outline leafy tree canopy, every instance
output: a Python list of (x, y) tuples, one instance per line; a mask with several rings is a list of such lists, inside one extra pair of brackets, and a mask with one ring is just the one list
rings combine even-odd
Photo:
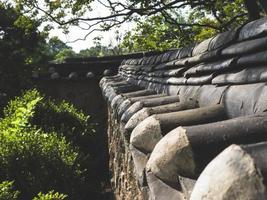
[(50, 57), (53, 58), (59, 53), (63, 50), (67, 49), (71, 49), (71, 47), (67, 45), (65, 44), (67, 43), (62, 42), (57, 36), (53, 36), (55, 37), (52, 37), (48, 40), (47, 45), (47, 51)]
[[(119, 26), (123, 23), (131, 21), (137, 22), (136, 28), (131, 32), (127, 32), (122, 45), (117, 45), (114, 53), (121, 52), (121, 48), (132, 51), (156, 49), (161, 50), (168, 48), (181, 46), (189, 43), (193, 41), (200, 41), (217, 33), (225, 31), (241, 25), (247, 21), (256, 19), (266, 14), (267, 3), (263, 0), (160, 0), (125, 0), (121, 1), (109, 0), (75, 0), (71, 1), (65, 0), (55, 0), (51, 1), (45, 0), (5, 0), (13, 3), (17, 12), (21, 13), (23, 17), (17, 23), (26, 30), (30, 28), (31, 24), (24, 18), (34, 19), (38, 23), (47, 22), (44, 30), (49, 31), (52, 26), (63, 29), (66, 34), (70, 26), (78, 26), (87, 32), (84, 38), (79, 37), (77, 40), (84, 39), (90, 34), (95, 31), (106, 31), (113, 27)], [(68, 47), (58, 43), (58, 47), (52, 47), (46, 52), (51, 51), (48, 55), (58, 55), (57, 60), (63, 59), (61, 55), (72, 55), (71, 51)], [(95, 47), (81, 52), (81, 56), (90, 55), (106, 55), (106, 50), (102, 47), (95, 45)], [(95, 6), (103, 10), (102, 15), (98, 16), (94, 13)], [(58, 41), (54, 37), (51, 44)], [(57, 49), (59, 47), (64, 51), (60, 53)], [(141, 36), (145, 36), (145, 38), (137, 38)]]
[[(40, 21), (51, 21), (56, 22), (58, 26), (66, 31), (69, 26), (74, 25), (80, 25), (82, 29), (88, 30), (88, 34), (97, 30), (107, 30), (113, 27), (121, 24), (127, 21), (138, 20), (143, 17), (148, 17), (160, 14), (164, 16), (168, 21), (175, 24), (180, 27), (191, 26), (208, 27), (220, 31), (228, 29), (237, 22), (238, 24), (242, 21), (249, 19), (250, 20), (256, 19), (265, 14), (264, 12), (267, 6), (266, 0), (204, 0), (148, 0), (125, 0), (121, 1), (109, 0), (75, 0), (71, 1), (65, 0), (56, 0), (52, 1), (44, 0), (9, 0), (14, 2), (17, 9), (24, 13), (38, 19)], [(199, 20), (187, 21), (185, 23), (176, 18), (175, 11), (180, 11), (186, 9), (195, 11), (195, 10), (206, 18), (211, 18), (213, 22)], [(95, 6), (103, 8), (103, 15), (97, 17), (93, 12)]]
[(73, 50), (69, 48), (64, 48), (66, 49), (62, 49), (59, 53), (55, 55), (55, 61), (61, 63), (59, 62), (63, 62), (66, 58), (72, 58), (76, 56), (76, 54)]
[(42, 23), (35, 18), (33, 18), (26, 14), (23, 14), (22, 10), (15, 8), (11, 3), (0, 2), (0, 77), (1, 75), (0, 84), (0, 107), (4, 105), (7, 101), (15, 95), (18, 95), (22, 89), (30, 88), (32, 84), (31, 81), (32, 71), (36, 70), (47, 64), (49, 60), (52, 60), (62, 51), (70, 48), (56, 37), (53, 37), (48, 40), (48, 28), (40, 32), (38, 29)]
[(18, 10), (14, 9), (11, 5), (7, 4), (0, 3), (0, 61), (1, 59), (0, 68), (0, 73), (1, 77), (0, 82), (1, 88), (1, 92), (9, 94), (10, 93), (17, 94), (20, 89), (26, 87), (29, 83), (29, 79), (27, 78), (31, 76), (31, 72), (36, 64), (39, 62), (39, 58), (40, 50), (42, 45), (45, 41), (45, 34), (39, 32), (37, 28), (40, 24), (36, 21), (32, 20), (31, 18), (21, 14)]
[(233, 2), (228, 2), (218, 1), (213, 5), (216, 7), (209, 7), (208, 5), (203, 9), (196, 8), (192, 9), (187, 8), (186, 11), (180, 12), (179, 9), (173, 9), (171, 15), (167, 12), (164, 11), (155, 15), (149, 17), (137, 22), (136, 26), (133, 30), (126, 33), (121, 46), (123, 48), (130, 52), (136, 51), (157, 50), (166, 50), (171, 48), (175, 48), (188, 45), (192, 43), (198, 42), (211, 37), (220, 32), (240, 26), (247, 20), (243, 4), (243, 0), (237, 0)]
[[(193, 32), (192, 27), (188, 27), (182, 29), (167, 21), (166, 20), (163, 15), (158, 15), (150, 17), (146, 20), (141, 21), (137, 23), (136, 27), (132, 30), (126, 33), (120, 46), (122, 48), (129, 52), (137, 52), (151, 50), (157, 50), (161, 51), (173, 48), (176, 48), (180, 46), (184, 46), (188, 45), (194, 41), (194, 35), (197, 31)], [(181, 23), (185, 23), (186, 19), (179, 14), (179, 20)]]

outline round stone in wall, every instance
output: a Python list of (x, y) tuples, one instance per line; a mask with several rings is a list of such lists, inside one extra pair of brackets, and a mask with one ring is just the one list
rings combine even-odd
[(50, 78), (52, 79), (56, 79), (60, 78), (60, 77), (59, 73), (55, 72), (51, 74)]
[(77, 79), (78, 77), (78, 73), (76, 72), (71, 72), (68, 77), (70, 79)]
[(86, 75), (87, 78), (94, 78), (95, 76), (93, 72), (88, 72)]
[(103, 75), (106, 76), (111, 76), (112, 74), (112, 70), (108, 69), (106, 69), (105, 71), (104, 69)]
[(49, 67), (48, 71), (51, 75), (52, 74), (56, 72), (55, 67)]

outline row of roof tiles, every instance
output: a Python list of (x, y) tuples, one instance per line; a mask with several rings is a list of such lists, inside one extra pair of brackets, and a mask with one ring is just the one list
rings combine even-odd
[[(197, 56), (206, 52), (209, 52), (215, 51), (214, 53), (225, 55), (231, 54), (235, 48), (232, 48), (239, 46), (230, 46), (235, 43), (240, 44), (247, 40), (256, 39), (263, 36), (267, 34), (267, 27), (266, 18), (262, 18), (262, 19), (248, 23), (245, 25), (235, 30), (228, 31), (217, 35), (214, 37), (207, 39), (202, 42), (198, 44), (187, 47), (181, 48), (175, 50), (171, 50), (163, 54), (145, 57), (138, 59), (128, 59), (123, 61), (122, 64), (139, 65), (150, 65), (163, 63), (174, 60), (180, 59)], [(228, 46), (231, 48), (227, 48), (221, 52), (219, 51)], [(219, 50), (217, 53), (215, 50)], [(244, 52), (239, 52), (242, 53)]]
[(267, 36), (267, 18), (249, 23), (235, 31), (224, 33), (205, 41), (194, 47), (185, 48), (144, 59), (132, 59), (124, 61), (120, 67), (118, 75), (103, 78), (100, 82), (103, 94), (108, 103), (114, 116), (113, 120), (119, 122), (121, 135), (128, 140), (135, 168), (137, 178), (141, 191), (148, 191), (143, 196), (152, 199), (189, 199), (194, 200), (207, 199), (211, 200), (246, 199), (267, 199), (267, 193), (266, 189), (267, 167), (266, 161), (267, 143), (266, 131), (267, 125), (267, 85), (267, 58), (266, 46)]
[[(150, 191), (145, 196), (154, 199), (190, 199), (194, 200), (203, 199), (266, 199), (265, 169), (267, 166), (263, 158), (267, 151), (267, 138), (265, 132), (267, 125), (267, 116), (264, 110), (249, 111), (236, 113), (235, 111), (242, 108), (247, 98), (250, 102), (254, 97), (250, 92), (254, 91), (256, 84), (246, 86), (247, 96), (242, 94), (243, 103), (234, 100), (242, 86), (234, 86), (236, 90), (229, 92), (222, 96), (212, 92), (213, 96), (204, 95), (207, 100), (206, 105), (200, 105), (193, 96), (187, 94), (196, 92), (194, 86), (183, 86), (188, 88), (181, 89), (178, 95), (158, 94), (154, 91), (139, 87), (130, 83), (121, 76), (117, 76), (102, 79), (100, 83), (103, 93), (114, 115), (113, 120), (119, 122), (121, 135), (128, 141), (132, 155), (136, 173), (136, 178), (142, 191)], [(265, 97), (255, 100), (261, 104), (267, 106)], [(244, 144), (240, 146), (235, 145), (227, 148), (230, 144)], [(218, 89), (226, 91), (231, 87)], [(149, 189), (142, 190), (144, 187)], [(232, 112), (233, 116), (228, 114)], [(228, 106), (232, 104), (234, 107)]]

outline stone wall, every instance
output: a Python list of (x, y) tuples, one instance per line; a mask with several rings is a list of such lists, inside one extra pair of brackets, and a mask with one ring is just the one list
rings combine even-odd
[(134, 167), (132, 158), (127, 141), (123, 132), (120, 128), (120, 124), (118, 122), (116, 118), (116, 114), (112, 110), (109, 105), (108, 118), (108, 133), (109, 163), (109, 168), (111, 175), (112, 173), (111, 183), (116, 199), (133, 200), (131, 199), (141, 200), (142, 198), (141, 192), (138, 186), (138, 183), (135, 178), (134, 171)]
[(101, 122), (104, 124), (106, 123), (107, 114), (106, 102), (103, 100), (101, 91), (99, 87), (99, 83), (100, 77), (91, 79), (85, 79), (81, 80), (79, 79), (75, 80), (49, 79), (39, 79), (33, 80), (39, 89), (48, 95), (57, 99), (62, 100), (68, 100), (74, 104), (77, 108), (81, 109), (86, 113), (92, 115), (94, 120)]
[(266, 160), (267, 150), (267, 100), (267, 18), (263, 18), (249, 23), (238, 29), (222, 33), (199, 44), (166, 52), (159, 55), (148, 56), (138, 59), (129, 59), (122, 62), (117, 75), (103, 78), (100, 82), (101, 89), (109, 108), (109, 149), (111, 157), (110, 164), (112, 172), (112, 181), (118, 199), (189, 199), (194, 200), (207, 199), (211, 200), (246, 199), (267, 199), (266, 181), (267, 177), (267, 164)]

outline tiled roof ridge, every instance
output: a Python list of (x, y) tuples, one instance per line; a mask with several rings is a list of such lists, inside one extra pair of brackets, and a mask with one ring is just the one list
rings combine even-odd
[(208, 39), (193, 47), (179, 49), (167, 52), (157, 56), (152, 56), (139, 59), (129, 59), (122, 62), (117, 75), (105, 77), (99, 82), (104, 98), (108, 101), (109, 115), (109, 142), (114, 185), (115, 190), (120, 199), (188, 199), (194, 200), (203, 199), (267, 199), (266, 191), (267, 165), (266, 159), (267, 145), (267, 117), (266, 113), (267, 109), (267, 18), (263, 18), (247, 24), (234, 31), (229, 31)]

